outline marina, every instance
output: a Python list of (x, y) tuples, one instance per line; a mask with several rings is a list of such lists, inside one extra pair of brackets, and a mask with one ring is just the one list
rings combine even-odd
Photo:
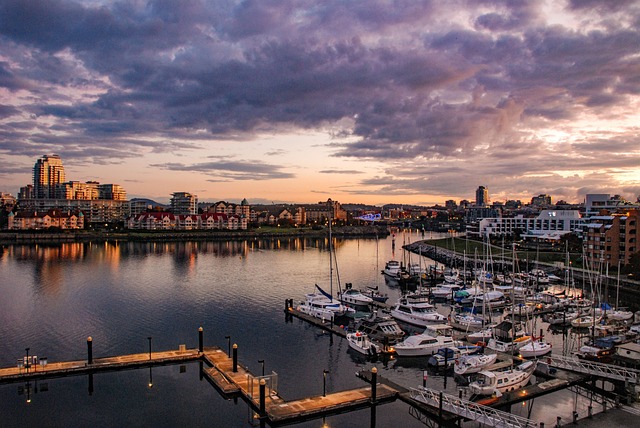
[[(135, 390), (148, 400), (160, 395), (171, 399), (166, 382), (179, 382), (182, 389), (199, 391), (197, 396), (214, 404), (215, 414), (202, 405), (185, 407), (221, 423), (235, 419), (234, 426), (258, 424), (316, 426), (322, 421), (330, 426), (341, 426), (340, 422), (357, 421), (361, 425), (386, 426), (399, 420), (407, 427), (436, 423), (475, 426), (470, 414), (451, 412), (442, 406), (412, 397), (412, 390), (437, 390), (448, 396), (500, 411), (509, 411), (536, 424), (552, 424), (559, 416), (565, 424), (573, 421), (573, 411), (578, 414), (578, 420), (603, 411), (603, 399), (609, 410), (633, 406), (634, 384), (633, 369), (622, 377), (610, 376), (614, 371), (583, 372), (562, 364), (562, 355), (573, 356), (589, 333), (574, 335), (568, 326), (564, 331), (538, 321), (538, 327), (553, 346), (552, 355), (539, 358), (530, 384), (517, 390), (504, 392), (499, 396), (473, 397), (466, 385), (471, 374), (458, 376), (449, 362), (450, 370), (428, 366), (426, 357), (398, 357), (392, 343), (374, 342), (381, 347), (374, 355), (354, 349), (347, 340), (347, 334), (356, 334), (354, 319), (369, 320), (368, 328), (374, 328), (376, 322), (389, 322), (389, 310), (402, 294), (398, 286), (388, 286), (375, 260), (368, 256), (370, 271), (350, 272), (366, 247), (369, 254), (375, 254), (380, 243), (362, 240), (338, 242), (340, 275), (349, 278), (358, 288), (367, 285), (388, 295), (388, 302), (370, 302), (375, 312), (355, 312), (345, 319), (324, 319), (300, 312), (295, 308), (323, 274), (326, 252), (317, 255), (317, 277), (291, 275), (292, 269), (280, 276), (288, 285), (282, 289), (267, 287), (240, 290), (233, 284), (259, 284), (256, 270), (249, 268), (245, 279), (234, 277), (225, 286), (216, 286), (208, 293), (200, 276), (211, 274), (210, 270), (201, 271), (205, 259), (215, 266), (233, 259), (235, 264), (266, 256), (273, 250), (231, 250), (228, 255), (210, 259), (209, 254), (221, 254), (221, 244), (211, 247), (198, 243), (199, 249), (159, 254), (170, 254), (176, 268), (170, 276), (187, 279), (184, 300), (171, 291), (167, 295), (166, 308), (188, 307), (164, 322), (144, 300), (159, 300), (151, 293), (144, 299), (136, 298), (136, 285), (126, 291), (142, 308), (111, 306), (109, 312), (128, 313), (112, 331), (125, 331), (138, 342), (113, 343), (105, 333), (105, 328), (85, 331), (84, 339), (75, 332), (73, 344), (57, 333), (56, 340), (42, 338), (27, 344), (31, 363), (28, 375), (24, 362), (16, 364), (16, 344), (10, 346), (14, 356), (2, 355), (2, 367), (11, 367), (16, 378), (0, 377), (0, 391), (5, 403), (18, 402), (3, 410), (9, 418), (38, 418), (39, 408), (59, 393), (61, 386), (80, 378), (91, 378), (91, 391), (84, 405), (95, 406), (107, 383), (133, 383), (125, 390)], [(506, 369), (523, 361), (516, 355), (498, 354), (496, 362), (484, 369), (495, 371)], [(210, 306), (220, 310), (203, 312), (188, 303), (195, 294), (206, 296)], [(48, 331), (60, 322), (51, 311), (46, 313), (50, 320), (35, 316), (31, 320)], [(91, 347), (93, 362), (89, 364), (89, 340), (86, 359), (78, 361), (78, 344), (87, 339), (87, 333), (92, 336)], [(545, 404), (569, 399), (575, 403), (555, 410), (553, 415), (544, 411)], [(200, 350), (200, 339), (193, 333), (199, 323), (207, 330), (207, 345)], [(452, 310), (453, 304), (434, 301), (434, 308), (446, 318)], [(86, 292), (95, 288), (76, 287), (72, 295), (90, 304)], [(401, 322), (401, 326), (409, 337), (424, 330)], [(240, 357), (234, 373), (231, 343), (237, 343)], [(377, 375), (376, 399), (372, 400), (371, 375), (374, 368)], [(134, 416), (123, 401), (120, 412), (128, 420)], [(318, 242), (306, 250), (289, 253), (297, 258), (314, 250)], [(30, 398), (29, 406), (23, 408), (19, 403), (27, 394)], [(264, 401), (260, 400), (260, 380), (264, 380)], [(99, 306), (89, 306), (90, 312), (105, 313)], [(453, 330), (458, 340), (464, 340), (465, 332)], [(5, 288), (18, 303), (24, 298)], [(153, 387), (147, 386), (146, 371), (150, 378), (153, 371)], [(161, 324), (149, 330), (148, 318)], [(255, 334), (238, 327), (254, 325)], [(166, 423), (156, 420), (157, 426), (171, 426), (170, 416)], [(238, 399), (246, 405), (239, 407), (228, 402)], [(190, 312), (205, 321), (195, 324)], [(116, 290), (115, 285), (105, 285), (102, 289)], [(268, 311), (262, 309), (267, 300), (270, 307)], [(140, 325), (147, 325), (146, 331), (140, 332)], [(223, 305), (217, 294), (224, 294)], [(175, 409), (179, 418), (186, 415)], [(267, 264), (277, 266), (271, 258)], [(358, 251), (344, 252), (348, 247)], [(128, 265), (126, 258), (119, 265)], [(101, 277), (111, 275), (103, 271)]]

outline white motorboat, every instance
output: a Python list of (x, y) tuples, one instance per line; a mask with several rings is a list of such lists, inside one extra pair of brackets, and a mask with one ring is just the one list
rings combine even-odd
[(400, 275), (401, 269), (401, 265), (399, 261), (391, 260), (386, 263), (384, 268), (382, 272), (387, 280), (398, 281)]
[(455, 328), (464, 331), (469, 331), (473, 332), (478, 331), (483, 329), (485, 324), (483, 317), (476, 316), (471, 314), (461, 313), (457, 313), (450, 317), (449, 323)]
[(358, 331), (359, 332), (349, 333), (346, 336), (350, 348), (362, 354), (370, 356), (374, 356), (378, 355), (381, 351), (381, 347), (378, 345), (372, 342), (368, 335), (366, 333)]
[(491, 395), (493, 394), (500, 395), (504, 392), (516, 390), (526, 385), (529, 381), (536, 365), (533, 361), (527, 361), (512, 369), (501, 371), (493, 371), (483, 370), (479, 372), (475, 381), (469, 384), (469, 388), (472, 393), (478, 395)]
[(526, 344), (519, 349), (520, 356), (524, 358), (534, 358), (549, 354), (552, 350), (552, 346), (549, 342), (544, 342), (541, 340), (533, 340)]
[(425, 327), (430, 324), (439, 323), (443, 323), (447, 321), (447, 317), (437, 312), (435, 306), (426, 302), (410, 303), (407, 298), (404, 297), (399, 299), (395, 306), (390, 310), (390, 314), (397, 320), (421, 327)]
[(634, 313), (630, 311), (618, 309), (619, 310), (614, 310), (606, 311), (606, 315), (609, 320), (621, 321), (625, 321), (633, 319)]
[(346, 305), (352, 307), (357, 310), (366, 310), (370, 307), (368, 306), (373, 302), (372, 298), (362, 293), (361, 291), (353, 289), (351, 282), (344, 285), (346, 289), (342, 292), (338, 292), (338, 297), (341, 302)]
[(587, 328), (591, 327), (601, 321), (601, 317), (595, 317), (588, 315), (585, 316), (581, 316), (576, 318), (571, 321), (571, 326), (575, 328)]
[(321, 292), (311, 293), (305, 295), (305, 300), (300, 303), (297, 307), (297, 310), (308, 315), (328, 321), (333, 321), (335, 317), (355, 312), (354, 308), (348, 308), (337, 300), (333, 300)]
[(462, 375), (480, 372), (492, 364), (494, 364), (497, 359), (497, 354), (479, 354), (475, 355), (461, 355), (456, 362), (454, 368), (454, 372), (457, 374)]
[(486, 342), (493, 336), (493, 326), (489, 326), (481, 330), (472, 332), (466, 336), (466, 340), (471, 343)]
[(438, 299), (453, 300), (455, 293), (463, 288), (463, 285), (458, 283), (444, 283), (431, 289), (431, 294), (434, 299)]
[(396, 344), (394, 348), (398, 357), (406, 357), (427, 356), (432, 355), (438, 351), (438, 349), (445, 347), (453, 347), (462, 346), (462, 341), (453, 340), (451, 327), (445, 324), (428, 326), (423, 333), (410, 336), (401, 342)]

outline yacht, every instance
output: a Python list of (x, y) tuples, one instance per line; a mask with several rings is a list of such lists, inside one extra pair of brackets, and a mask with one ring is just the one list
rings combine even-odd
[(373, 302), (372, 298), (362, 293), (361, 291), (353, 289), (352, 284), (346, 282), (344, 291), (338, 293), (338, 297), (341, 302), (345, 305), (352, 307), (357, 310), (361, 310), (366, 311), (369, 309), (369, 305)]
[(314, 317), (322, 319), (324, 321), (335, 321), (336, 316), (337, 317), (355, 313), (355, 309), (347, 307), (338, 301), (331, 299), (321, 292), (316, 293), (310, 293), (305, 295), (305, 300), (298, 305), (296, 309), (301, 312)]
[(407, 357), (426, 356), (433, 355), (441, 348), (462, 346), (462, 342), (454, 339), (452, 335), (453, 331), (451, 327), (445, 324), (434, 324), (426, 328), (422, 333), (410, 336), (401, 342), (396, 344), (394, 348), (398, 357)]
[(389, 313), (397, 320), (421, 327), (425, 327), (430, 324), (439, 323), (444, 323), (447, 321), (447, 317), (437, 312), (435, 306), (426, 302), (420, 302), (412, 303), (405, 297), (401, 297)]
[(512, 369), (500, 371), (493, 371), (483, 370), (479, 372), (475, 381), (469, 384), (469, 388), (472, 393), (478, 395), (491, 395), (493, 394), (500, 395), (504, 392), (516, 390), (526, 385), (529, 381), (535, 369), (536, 365), (533, 361), (527, 361)]

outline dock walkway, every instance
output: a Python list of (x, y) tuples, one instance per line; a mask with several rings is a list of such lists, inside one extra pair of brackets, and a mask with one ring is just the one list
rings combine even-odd
[(44, 364), (32, 364), (29, 369), (21, 367), (0, 368), (0, 383), (7, 383), (46, 377), (46, 378), (80, 374), (92, 372), (143, 367), (151, 365), (160, 365), (199, 360), (201, 354), (195, 349), (181, 349), (175, 350), (124, 355), (99, 358), (95, 358), (91, 364), (86, 360), (59, 362), (48, 362)]
[[(372, 403), (372, 386), (367, 386), (348, 390), (307, 397), (288, 401), (279, 395), (277, 389), (269, 387), (265, 388), (265, 417), (272, 423), (276, 424), (289, 423), (298, 420), (308, 419), (322, 415), (338, 413), (362, 407), (369, 407)], [(253, 408), (256, 413), (260, 413), (260, 379), (267, 381), (276, 374), (257, 377), (241, 365), (237, 365), (235, 373), (233, 369), (233, 360), (228, 355), (218, 348), (205, 348), (203, 357), (205, 362), (212, 367), (205, 369), (205, 373), (218, 388), (229, 394), (234, 393), (241, 395)], [(376, 404), (395, 400), (399, 394), (397, 390), (385, 384), (376, 384)]]

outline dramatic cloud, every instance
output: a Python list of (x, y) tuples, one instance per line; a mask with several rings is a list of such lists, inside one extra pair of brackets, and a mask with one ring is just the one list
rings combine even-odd
[[(633, 1), (584, 0), (533, 2), (502, 0), (408, 1), (271, 1), (129, 1), (5, 0), (0, 2), (0, 153), (28, 168), (44, 153), (59, 153), (69, 165), (107, 165), (138, 162), (142, 172), (160, 168), (168, 173), (200, 172), (208, 181), (245, 182), (277, 179), (280, 187), (306, 180), (307, 192), (321, 192), (322, 177), (341, 177), (347, 181), (329, 186), (358, 202), (371, 195), (405, 197), (409, 203), (448, 197), (471, 198), (477, 185), (487, 185), (494, 198), (527, 198), (538, 193), (551, 193), (555, 199), (580, 200), (588, 189), (635, 198), (640, 184), (640, 113), (640, 4)], [(22, 167), (1, 171), (20, 186)], [(327, 136), (321, 153), (318, 142), (306, 143), (305, 134)], [(145, 179), (123, 174), (122, 180), (143, 183)], [(277, 158), (277, 166), (249, 159)]]

